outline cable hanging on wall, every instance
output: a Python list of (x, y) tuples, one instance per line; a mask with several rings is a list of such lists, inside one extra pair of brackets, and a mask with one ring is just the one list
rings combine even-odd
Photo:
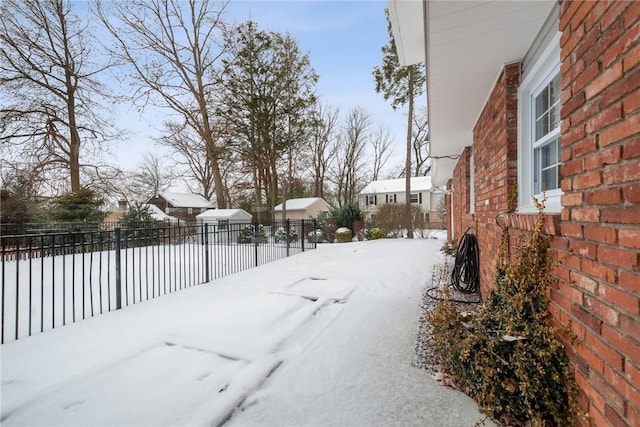
[[(473, 294), (479, 292), (479, 248), (476, 235), (470, 232), (473, 227), (469, 227), (461, 238), (456, 252), (454, 265), (451, 274), (449, 286), (453, 287), (457, 291), (463, 294)], [(427, 290), (427, 295), (432, 298), (438, 300), (447, 300), (460, 303), (480, 303), (480, 297), (477, 301), (473, 300), (462, 300), (445, 297), (440, 297), (433, 295), (433, 291), (440, 289), (436, 286)]]

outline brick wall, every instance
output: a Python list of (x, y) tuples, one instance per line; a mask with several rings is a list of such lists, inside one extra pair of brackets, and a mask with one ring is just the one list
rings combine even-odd
[(562, 132), (561, 137), (563, 207), (559, 236), (554, 246), (565, 261), (556, 273), (565, 280), (552, 290), (554, 315), (559, 323), (572, 329), (578, 339), (568, 352), (576, 369), (576, 378), (581, 389), (581, 400), (596, 425), (640, 425), (640, 65), (640, 2), (600, 2), (562, 2), (560, 15), (561, 45)]
[[(562, 114), (561, 153), (563, 165), (560, 170), (563, 208), (561, 215), (547, 215), (544, 231), (554, 237), (551, 244), (555, 281), (550, 292), (552, 318), (557, 325), (572, 330), (577, 341), (565, 340), (568, 355), (574, 367), (580, 401), (596, 426), (640, 426), (640, 17), (640, 2), (563, 1), (560, 8)], [(485, 295), (492, 289), (501, 229), (494, 222), (498, 213), (500, 222), (509, 226), (514, 246), (519, 236), (532, 228), (535, 215), (503, 214), (510, 209), (508, 197), (517, 180), (517, 86), (519, 82), (519, 65), (506, 65), (503, 70), (474, 128), (473, 152), (475, 167), (475, 215), (468, 214), (469, 168), (469, 149), (463, 152), (450, 182), (453, 193), (454, 227), (457, 240), (470, 225), (476, 226), (481, 252), (481, 291)]]
[[(453, 237), (458, 241), (467, 228), (475, 225), (473, 221), (473, 216), (470, 212), (470, 197), (469, 193), (470, 171), (470, 150), (467, 146), (463, 152), (454, 169), (453, 173), (453, 177), (451, 181), (453, 192), (452, 200), (454, 212), (453, 220), (454, 228)], [(452, 226), (449, 223), (449, 228)]]
[(459, 239), (468, 227), (474, 227), (478, 238), (481, 253), (480, 278), (482, 292), (486, 295), (493, 286), (501, 229), (496, 223), (495, 216), (506, 213), (509, 209), (508, 198), (509, 190), (515, 187), (517, 178), (517, 91), (519, 82), (520, 68), (519, 64), (511, 64), (504, 67), (478, 120), (473, 132), (474, 137), (473, 144), (475, 195), (475, 214), (470, 214), (469, 185), (471, 172), (470, 167), (471, 152), (468, 148), (464, 150), (454, 170), (452, 178), (455, 239)]

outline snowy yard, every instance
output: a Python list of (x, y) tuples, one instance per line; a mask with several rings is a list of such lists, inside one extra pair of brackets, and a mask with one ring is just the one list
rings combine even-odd
[[(3, 286), (0, 301), (2, 316), (2, 341), (7, 342), (68, 324), (116, 309), (116, 257), (114, 249), (92, 252), (30, 258), (18, 261), (8, 260), (1, 263), (0, 270)], [(288, 247), (285, 243), (254, 244), (212, 243), (205, 245), (194, 241), (189, 243), (142, 246), (121, 250), (121, 305), (126, 306), (206, 282), (206, 274), (213, 280), (301, 252), (300, 244)], [(306, 249), (311, 249), (313, 245), (308, 244)]]
[(424, 371), (411, 367), (421, 291), (430, 277), (433, 263), (441, 259), (442, 240), (403, 240), (399, 239), (324, 245), (315, 250), (113, 312), (2, 345), (1, 424), (6, 425), (310, 425), (379, 425), (470, 426), (483, 419), (473, 402), (461, 393), (442, 387)]

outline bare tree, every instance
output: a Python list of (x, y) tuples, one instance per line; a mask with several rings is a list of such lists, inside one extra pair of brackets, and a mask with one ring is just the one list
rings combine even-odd
[(72, 11), (73, 2), (64, 0), (31, 1), (5, 0), (0, 3), (0, 86), (7, 95), (3, 95), (0, 110), (0, 143), (9, 142), (9, 154), (32, 164), (43, 173), (61, 171), (69, 177), (70, 191), (75, 192), (81, 188), (81, 173), (84, 166), (81, 162), (81, 152), (100, 148), (101, 143), (112, 137), (113, 127), (109, 125), (107, 112), (97, 104), (105, 95), (103, 87), (98, 80), (98, 75), (111, 65), (96, 63), (95, 42), (90, 39), (90, 29), (87, 22)]
[(170, 109), (189, 127), (195, 132), (204, 143), (205, 155), (212, 173), (218, 208), (226, 208), (222, 178), (219, 164), (224, 148), (219, 145), (210, 105), (218, 78), (215, 67), (224, 52), (217, 37), (224, 27), (222, 16), (227, 4), (206, 0), (152, 0), (132, 0), (125, 2), (110, 2), (108, 8), (101, 0), (97, 0), (98, 16), (115, 40), (117, 47), (111, 51), (112, 55), (129, 66), (129, 74), (137, 84), (132, 98), (142, 103), (151, 102)]
[(429, 174), (430, 170), (430, 153), (429, 136), (428, 121), (427, 108), (423, 107), (418, 113), (414, 115), (413, 122), (414, 124), (412, 132), (412, 143), (415, 160), (414, 167), (414, 176), (425, 176)]
[(392, 145), (393, 139), (390, 130), (381, 123), (375, 130), (372, 136), (371, 143), (373, 150), (373, 161), (372, 180), (378, 180), (381, 171), (384, 167), (393, 153), (393, 149)]
[[(170, 133), (158, 139), (160, 144), (169, 148), (175, 153), (174, 160), (179, 168), (184, 172), (184, 181), (192, 192), (198, 193), (210, 201), (216, 193), (216, 189), (213, 171), (212, 164), (207, 157), (201, 154), (206, 152), (206, 144), (197, 132), (191, 126), (185, 126), (172, 122), (166, 122), (165, 127)], [(220, 159), (217, 164), (220, 165)]]
[(336, 155), (337, 143), (337, 134), (339, 119), (339, 110), (333, 108), (325, 103), (318, 103), (312, 114), (310, 129), (310, 138), (309, 140), (311, 167), (313, 175), (313, 196), (325, 198), (325, 181), (330, 164)]
[(356, 197), (357, 185), (362, 182), (365, 164), (364, 158), (365, 154), (365, 149), (369, 136), (369, 131), (372, 121), (368, 112), (363, 107), (355, 107), (350, 109), (345, 120), (341, 134), (334, 168), (333, 181), (337, 187), (338, 205), (342, 207), (355, 201)]
[(142, 200), (146, 200), (159, 193), (166, 190), (170, 186), (172, 177), (170, 170), (167, 166), (165, 161), (159, 156), (153, 153), (145, 153), (132, 178), (132, 182), (135, 187), (135, 191), (140, 194)]

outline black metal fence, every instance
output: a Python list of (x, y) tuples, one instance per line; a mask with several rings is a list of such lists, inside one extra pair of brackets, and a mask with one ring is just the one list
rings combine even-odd
[(315, 220), (286, 220), (269, 224), (221, 222), (214, 224), (167, 225), (143, 228), (136, 227), (11, 235), (0, 235), (1, 289), (1, 343), (17, 339), (193, 286), (304, 251), (315, 248)]

